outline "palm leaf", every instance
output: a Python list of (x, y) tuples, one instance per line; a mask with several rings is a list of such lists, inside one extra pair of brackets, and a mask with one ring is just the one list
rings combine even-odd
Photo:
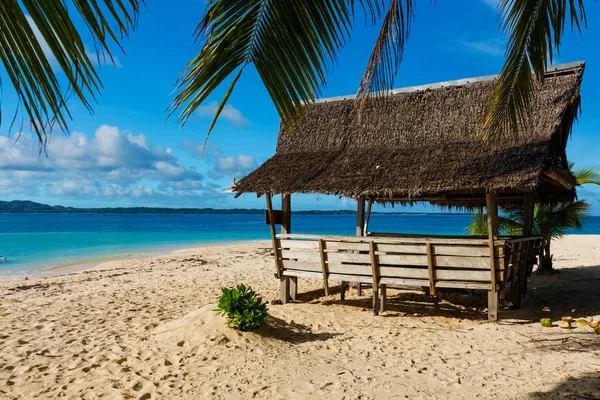
[[(76, 20), (87, 27), (97, 56), (113, 61), (111, 44), (120, 45), (120, 41), (134, 28), (143, 0), (72, 0), (68, 2), (61, 0), (1, 0), (0, 5), (0, 59), (17, 94), (19, 102), (29, 117), (29, 124), (41, 143), (45, 143), (47, 134), (55, 127), (68, 133), (68, 121), (71, 117), (67, 102), (70, 96), (76, 96), (88, 110), (92, 110), (90, 100), (94, 100), (102, 85), (93, 62), (76, 27)], [(45, 42), (56, 65), (51, 65), (48, 52), (43, 49), (41, 41)], [(56, 69), (63, 73), (66, 85), (60, 83)]]
[(526, 132), (524, 128), (528, 123), (534, 83), (531, 70), (532, 68), (538, 80), (543, 81), (547, 66), (552, 63), (554, 51), (559, 52), (566, 20), (570, 19), (572, 29), (577, 29), (581, 34), (581, 26), (587, 23), (583, 0), (501, 0), (500, 7), (504, 22), (504, 31), (510, 35), (504, 64), (491, 97), (489, 108), (484, 124), (487, 138), (513, 135), (518, 132)]
[[(231, 83), (216, 112), (208, 132), (208, 137), (222, 109), (235, 87), (237, 80), (247, 66), (253, 64), (274, 103), (284, 125), (291, 132), (309, 106), (320, 94), (324, 86), (327, 69), (336, 60), (337, 54), (349, 37), (355, 17), (355, 7), (360, 5), (368, 22), (374, 23), (381, 18), (385, 9), (386, 0), (248, 0), (209, 0), (207, 10), (196, 30), (196, 40), (204, 43), (199, 53), (182, 72), (176, 86), (176, 95), (169, 108), (171, 115), (177, 112), (180, 123), (184, 124), (199, 106), (222, 84), (232, 76), (236, 77)], [(367, 93), (372, 89), (390, 85), (401, 59), (402, 49), (412, 18), (413, 0), (392, 0), (385, 18), (384, 26), (363, 81), (361, 92)]]
[(402, 60), (404, 47), (405, 43), (409, 36), (411, 24), (414, 18), (415, 0), (392, 0), (388, 11), (384, 19), (380, 33), (364, 74), (358, 92), (359, 108), (364, 107), (369, 94), (373, 92), (384, 93), (392, 88), (394, 80)]
[(577, 170), (573, 170), (572, 172), (576, 180), (576, 183), (578, 186), (586, 184), (591, 184), (600, 185), (600, 170), (595, 167), (586, 167)]

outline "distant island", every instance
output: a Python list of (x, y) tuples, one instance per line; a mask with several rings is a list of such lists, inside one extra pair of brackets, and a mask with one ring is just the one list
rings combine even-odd
[[(12, 201), (0, 201), (0, 213), (62, 213), (85, 214), (193, 214), (264, 214), (264, 209), (226, 209), (204, 208), (178, 208), (156, 207), (128, 207), (94, 208), (80, 208), (60, 206), (61, 205), (53, 206), (26, 200), (16, 200)], [(295, 214), (356, 214), (355, 210), (305, 210), (303, 211), (294, 211)], [(372, 214), (426, 214), (421, 212), (417, 213), (407, 212), (375, 212)], [(447, 215), (452, 213), (448, 212), (446, 213), (425, 213), (430, 215), (437, 214), (442, 214)]]

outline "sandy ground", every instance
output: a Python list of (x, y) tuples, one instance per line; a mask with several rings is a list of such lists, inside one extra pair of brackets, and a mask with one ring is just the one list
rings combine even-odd
[(600, 399), (600, 337), (587, 327), (568, 330), (541, 327), (538, 322), (541, 317), (559, 318), (564, 315), (600, 319), (600, 236), (571, 236), (555, 244), (557, 274), (533, 277), (521, 310), (502, 310), (500, 323), (486, 323), (486, 293), (443, 293), (439, 311), (433, 309), (431, 301), (422, 293), (389, 290), (389, 311), (377, 317), (370, 312), (370, 290), (359, 298), (353, 289), (342, 304), (337, 291), (325, 298), (319, 281), (300, 280), (300, 295), (297, 304), (269, 305), (270, 324), (259, 333), (241, 333), (228, 329), (212, 310), (221, 286), (231, 286), (241, 282), (248, 283), (269, 301), (278, 298), (278, 283), (273, 276), (274, 265), (267, 242), (186, 250), (147, 259), (112, 262), (81, 273), (58, 277), (0, 282), (0, 398), (15, 399), (50, 398), (88, 399), (101, 397), (111, 399), (281, 398), (376, 399), (401, 398), (502, 398), (555, 398)]

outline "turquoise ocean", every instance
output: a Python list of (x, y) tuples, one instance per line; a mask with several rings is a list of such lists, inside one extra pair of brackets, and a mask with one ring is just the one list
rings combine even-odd
[[(120, 257), (134, 257), (140, 255), (162, 252), (172, 249), (215, 243), (269, 239), (269, 231), (262, 214), (54, 214), (0, 214), (0, 256), (6, 257), (8, 261), (0, 262), (0, 280), (45, 275), (49, 274), (47, 269), (55, 266)], [(371, 218), (369, 231), (449, 235), (466, 235), (465, 226), (470, 222), (470, 216), (465, 214), (394, 214), (390, 215), (374, 214)], [(292, 232), (298, 233), (354, 235), (355, 214), (296, 214), (292, 220)], [(584, 234), (600, 234), (600, 217), (588, 217), (585, 228), (571, 233)]]

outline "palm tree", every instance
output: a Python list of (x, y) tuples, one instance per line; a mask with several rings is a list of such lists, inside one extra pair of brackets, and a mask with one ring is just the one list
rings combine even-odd
[[(176, 85), (176, 95), (170, 107), (170, 114), (177, 113), (182, 125), (218, 87), (228, 81), (228, 87), (217, 109), (208, 134), (212, 129), (246, 67), (254, 65), (286, 126), (291, 130), (324, 86), (328, 67), (351, 36), (354, 23), (364, 15), (368, 23), (381, 26), (380, 33), (366, 68), (358, 92), (360, 110), (370, 94), (390, 90), (401, 63), (404, 46), (414, 19), (417, 0), (207, 0), (206, 11), (195, 32), (196, 40), (202, 43), (201, 51), (185, 68)], [(91, 56), (85, 47), (76, 21), (90, 32), (97, 53), (112, 61), (111, 46), (119, 43), (134, 28), (143, 0), (1, 0), (0, 5), (0, 57), (34, 131), (42, 144), (51, 128), (57, 126), (67, 133), (70, 116), (67, 100), (74, 94), (91, 111), (90, 101), (99, 93), (101, 82)], [(573, 30), (580, 31), (587, 22), (583, 0), (499, 0), (498, 8), (503, 29), (509, 36), (504, 66), (490, 100), (489, 112), (484, 122), (488, 137), (514, 134), (527, 118), (533, 90), (532, 68), (538, 79), (542, 80), (547, 66), (552, 63), (554, 51), (559, 51), (567, 19)], [(55, 68), (63, 72), (66, 79), (66, 89), (55, 72)], [(50, 52), (56, 61), (54, 66), (49, 62)]]
[[(552, 239), (560, 239), (571, 229), (581, 229), (590, 205), (584, 200), (575, 201), (544, 205), (545, 204), (535, 204), (533, 218), (532, 235), (542, 237), (542, 253), (539, 268), (539, 272), (548, 272), (552, 270), (553, 258), (550, 247)], [(505, 206), (500, 208), (504, 215), (499, 217), (498, 225), (500, 233), (504, 235), (521, 235), (523, 231), (523, 221), (524, 211), (522, 207), (516, 206)], [(600, 185), (600, 168), (586, 168), (573, 170), (574, 164), (569, 162), (569, 167), (575, 177), (577, 186), (588, 184)], [(487, 214), (480, 210), (473, 213), (473, 220), (467, 228), (470, 235), (487, 235)]]

